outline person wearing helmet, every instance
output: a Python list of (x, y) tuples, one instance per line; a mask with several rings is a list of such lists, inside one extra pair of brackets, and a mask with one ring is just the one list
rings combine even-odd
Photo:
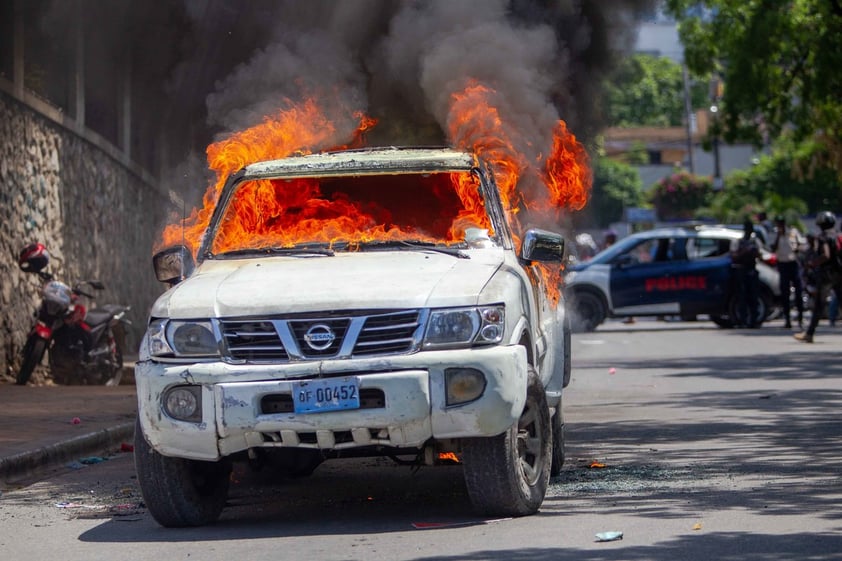
[(816, 329), (824, 311), (825, 302), (832, 289), (838, 297), (842, 292), (842, 269), (838, 257), (837, 237), (834, 230), (836, 219), (833, 213), (829, 211), (823, 211), (816, 216), (816, 226), (820, 229), (820, 233), (815, 236), (812, 249), (815, 256), (807, 265), (814, 270), (816, 281), (816, 291), (810, 321), (806, 330), (794, 335), (797, 340), (808, 343), (812, 343)]
[(604, 234), (604, 238), (603, 243), (600, 249), (603, 250), (615, 244), (618, 237), (616, 232), (612, 229), (608, 229)]

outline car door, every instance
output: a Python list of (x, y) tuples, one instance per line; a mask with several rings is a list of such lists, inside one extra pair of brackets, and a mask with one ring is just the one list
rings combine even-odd
[(685, 292), (682, 307), (683, 311), (694, 314), (727, 314), (731, 283), (731, 261), (730, 250), (731, 240), (726, 238), (704, 237), (699, 236), (689, 239), (687, 245), (688, 261), (685, 274), (693, 277), (695, 286)]
[(661, 236), (644, 239), (621, 254), (615, 257), (611, 264), (610, 284), (611, 296), (615, 312), (653, 313), (677, 313), (681, 287), (674, 282), (682, 266), (686, 264), (686, 237)]

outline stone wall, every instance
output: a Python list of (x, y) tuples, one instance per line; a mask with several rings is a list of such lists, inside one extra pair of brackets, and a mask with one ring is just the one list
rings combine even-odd
[(151, 266), (152, 247), (171, 209), (168, 198), (125, 166), (91, 143), (0, 92), (0, 373), (15, 373), (20, 361), (20, 352), (33, 321), (33, 314), (40, 300), (38, 276), (21, 272), (17, 264), (17, 254), (29, 242), (40, 241), (46, 245), (52, 257), (49, 269), (56, 277), (70, 285), (84, 279), (99, 279), (107, 286), (96, 298), (99, 304), (117, 303), (131, 306), (130, 318), (133, 324), (126, 351), (131, 354), (136, 352), (150, 306), (164, 288), (154, 277)]

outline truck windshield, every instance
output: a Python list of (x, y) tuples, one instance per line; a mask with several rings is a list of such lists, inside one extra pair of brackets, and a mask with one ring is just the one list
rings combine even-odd
[(443, 173), (409, 173), (310, 178), (252, 180), (241, 183), (232, 197), (216, 230), (211, 249), (212, 254), (219, 254), (266, 248), (294, 248), (316, 244), (338, 251), (355, 251), (374, 242), (406, 242), (431, 246), (458, 248), (464, 246), (466, 233), (487, 232), (490, 243), (495, 243), (495, 236), (480, 193), (478, 176), (466, 171)]

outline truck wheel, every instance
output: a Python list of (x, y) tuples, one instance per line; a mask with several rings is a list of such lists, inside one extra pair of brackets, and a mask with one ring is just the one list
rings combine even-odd
[(521, 516), (536, 513), (542, 503), (549, 483), (552, 448), (552, 439), (549, 410), (543, 385), (530, 367), (525, 407), (518, 421), (503, 433), (494, 437), (466, 439), (463, 448), (464, 475), (469, 496), (475, 508), (483, 514), (490, 516)]
[(230, 461), (210, 462), (167, 457), (157, 452), (147, 443), (138, 420), (135, 427), (135, 446), (134, 450), (135, 466), (143, 499), (152, 517), (163, 527), (176, 527), (199, 526), (211, 523), (217, 520), (226, 502), (229, 485), (229, 479), (232, 468)]
[(16, 385), (25, 385), (29, 380), (35, 368), (41, 361), (47, 346), (47, 341), (33, 334), (28, 338), (23, 351), (23, 362), (16, 378)]
[(552, 452), (550, 473), (551, 477), (555, 477), (560, 474), (565, 460), (565, 451), (564, 428), (562, 408), (561, 400), (559, 403), (555, 413), (552, 417)]
[(574, 332), (591, 332), (595, 330), (597, 326), (603, 322), (607, 314), (606, 307), (600, 297), (593, 293), (588, 291), (579, 291), (572, 296), (570, 309), (571, 315), (571, 325)]

